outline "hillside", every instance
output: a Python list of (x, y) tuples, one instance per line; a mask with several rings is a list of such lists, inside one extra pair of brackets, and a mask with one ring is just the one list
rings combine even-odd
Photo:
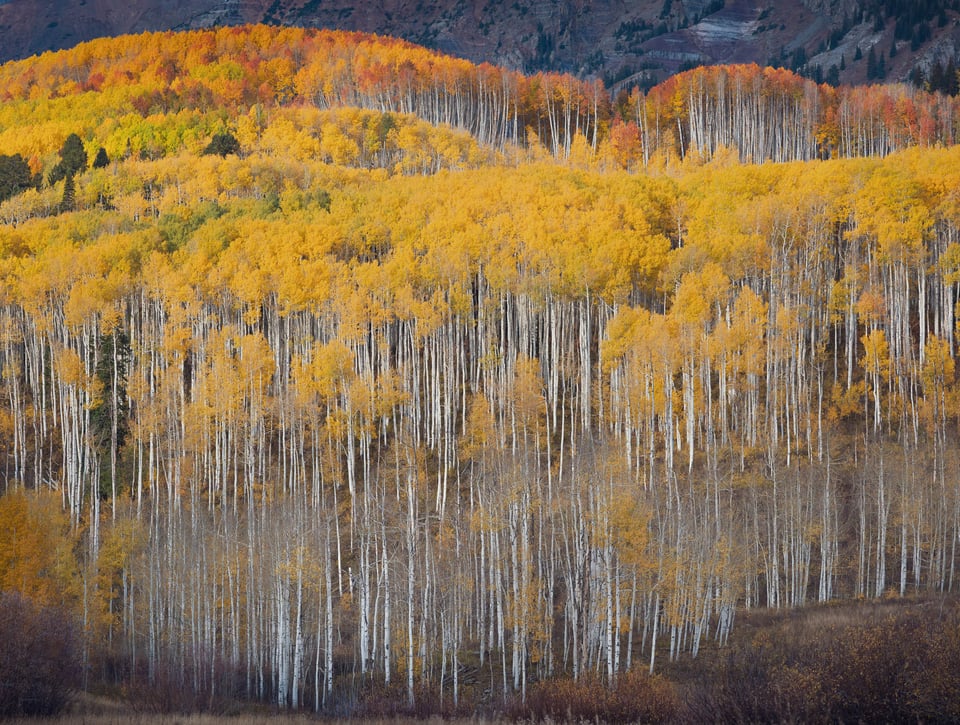
[(259, 22), (286, 25), (362, 31), (398, 37), (478, 63), (487, 62), (515, 70), (571, 72), (581, 77), (600, 77), (609, 85), (622, 81), (648, 87), (685, 68), (698, 64), (749, 63), (782, 65), (807, 75), (849, 84), (863, 84), (879, 78), (902, 82), (914, 76), (928, 80), (936, 63), (945, 68), (960, 52), (960, 12), (955, 0), (904, 2), (897, 0), (806, 0), (799, 2), (740, 0), (645, 0), (627, 4), (614, 0), (587, 3), (570, 0), (483, 0), (425, 0), (415, 3), (406, 0), (372, 3), (353, 0), (180, 0), (160, 3), (155, 0), (86, 0), (82, 2), (13, 0), (0, 4), (0, 61), (72, 46), (87, 39), (153, 30), (186, 29)]
[[(960, 489), (957, 307), (960, 279), (960, 114), (956, 99), (896, 85), (833, 89), (781, 70), (739, 65), (687, 71), (650, 90), (610, 98), (602, 84), (551, 73), (529, 75), (440, 55), (398, 39), (261, 25), (100, 40), (0, 67), (0, 445), (0, 646), (62, 665), (63, 671), (0, 655), (0, 678), (33, 686), (86, 673), (87, 686), (158, 709), (231, 711), (241, 702), (343, 715), (500, 713), (544, 694), (636, 687), (639, 702), (673, 703), (660, 676), (728, 645), (746, 611), (952, 594), (959, 588)], [(908, 646), (947, 637), (924, 609), (902, 645), (926, 670), (947, 663), (921, 696), (898, 704), (905, 720), (923, 718), (957, 686), (949, 648)], [(793, 705), (855, 715), (850, 694), (799, 677)], [(854, 676), (841, 649), (815, 677)], [(778, 692), (783, 662), (766, 658), (771, 693)], [(0, 714), (30, 709), (32, 700), (0, 701)], [(810, 664), (811, 652), (801, 647), (787, 666)]]
[[(386, 163), (365, 153), (387, 140), (389, 128), (382, 129), (376, 146), (362, 136), (362, 127), (340, 128), (350, 139), (347, 147), (334, 149), (323, 143), (323, 135), (297, 108), (328, 110), (358, 108), (390, 114), (390, 124), (405, 116), (460, 131), (484, 149), (509, 154), (519, 147), (541, 146), (555, 158), (568, 159), (582, 143), (608, 163), (630, 169), (671, 158), (710, 158), (716, 152), (734, 148), (742, 161), (792, 160), (883, 155), (915, 146), (953, 145), (959, 132), (958, 100), (900, 85), (831, 88), (784, 70), (745, 65), (700, 68), (678, 74), (644, 94), (636, 87), (613, 98), (601, 83), (553, 73), (528, 75), (435, 53), (404, 41), (363, 34), (256, 26), (180, 33), (157, 33), (88, 42), (73, 49), (0, 66), (0, 141), (7, 155), (18, 154), (30, 161), (34, 172), (51, 167), (55, 151), (71, 131), (103, 145), (109, 157), (157, 158), (184, 148), (195, 151), (218, 128), (229, 127), (262, 140), (264, 110), (291, 117), (292, 131), (305, 134), (307, 147), (320, 141), (323, 159), (367, 166)], [(423, 170), (437, 170), (446, 164), (437, 156), (417, 162)], [(30, 133), (21, 133), (25, 117), (30, 119)]]

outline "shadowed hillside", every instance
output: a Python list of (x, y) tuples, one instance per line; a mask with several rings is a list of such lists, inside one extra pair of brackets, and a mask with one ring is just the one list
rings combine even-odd
[(749, 0), (642, 0), (626, 6), (607, 0), (587, 4), (568, 0), (505, 1), (395, 0), (379, 4), (352, 0), (201, 0), (158, 3), (154, 0), (87, 0), (81, 3), (14, 0), (0, 5), (0, 59), (17, 58), (74, 45), (88, 39), (154, 30), (193, 29), (261, 22), (271, 24), (362, 31), (398, 37), (478, 63), (487, 62), (525, 72), (569, 72), (584, 78), (601, 77), (609, 87), (620, 82), (648, 88), (677, 72), (699, 64), (748, 63), (786, 67), (821, 82), (857, 84), (879, 81), (927, 83), (937, 80), (934, 68), (946, 69), (960, 51), (960, 16), (956, 0), (806, 0), (802, 2), (756, 2)]

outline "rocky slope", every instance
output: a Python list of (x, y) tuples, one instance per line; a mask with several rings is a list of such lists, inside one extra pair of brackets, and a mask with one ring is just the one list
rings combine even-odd
[[(936, 61), (946, 65), (960, 50), (960, 4), (954, 0), (918, 3), (910, 9), (913, 22), (901, 29), (899, 41), (893, 36), (899, 20), (896, 0), (805, 0), (796, 3), (765, 0), (463, 0), (78, 0), (11, 0), (0, 4), (0, 61), (69, 46), (93, 37), (151, 30), (195, 28), (221, 24), (259, 22), (348, 29), (398, 36), (454, 55), (528, 71), (555, 70), (603, 78), (609, 85), (650, 85), (679, 70), (698, 64), (749, 62), (780, 64), (822, 79), (856, 84), (875, 79), (906, 80), (916, 67), (927, 73)], [(870, 48), (874, 48), (874, 65), (883, 55), (883, 74), (868, 65)]]

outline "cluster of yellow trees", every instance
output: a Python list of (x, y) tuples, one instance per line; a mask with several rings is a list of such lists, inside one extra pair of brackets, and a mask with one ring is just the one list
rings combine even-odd
[[(76, 610), (90, 634), (90, 660), (108, 662), (115, 678), (171, 679), (194, 693), (247, 695), (292, 707), (334, 708), (355, 675), (401, 685), (406, 699), (431, 686), (456, 702), (472, 687), (523, 693), (529, 681), (562, 672), (616, 674), (699, 649), (706, 639), (726, 640), (739, 606), (799, 606), (808, 601), (953, 589), (960, 524), (957, 457), (956, 311), (960, 264), (960, 150), (915, 149), (882, 158), (743, 165), (731, 148), (654, 164), (642, 175), (620, 171), (612, 151), (577, 134), (561, 162), (541, 148), (492, 147), (467, 134), (391, 111), (255, 105), (235, 114), (200, 111), (194, 130), (229, 127), (241, 142), (242, 156), (199, 156), (207, 137), (169, 136), (154, 153), (125, 155), (117, 134), (101, 126), (85, 129), (88, 148), (107, 147), (115, 162), (77, 175), (75, 211), (61, 214), (59, 185), (24, 192), (0, 205), (0, 450), (0, 584)], [(32, 120), (0, 108), (0, 141), (47, 170), (63, 138), (52, 132), (27, 150)], [(175, 129), (182, 113), (137, 118), (154, 129)]]

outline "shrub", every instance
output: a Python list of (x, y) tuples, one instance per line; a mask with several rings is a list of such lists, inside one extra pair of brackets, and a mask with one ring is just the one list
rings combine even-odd
[[(226, 662), (217, 657), (197, 661), (179, 662), (169, 652), (158, 659), (150, 678), (147, 662), (140, 663), (131, 683), (125, 686), (132, 709), (138, 713), (161, 714), (175, 714), (211, 713), (226, 715), (236, 712), (244, 706), (245, 683), (243, 669), (235, 664)], [(116, 669), (122, 672), (125, 663), (105, 663), (116, 664)], [(130, 672), (122, 673), (129, 678)]]
[(588, 721), (610, 723), (658, 723), (672, 720), (678, 709), (678, 699), (673, 686), (661, 677), (635, 671), (620, 674), (614, 686), (609, 687), (595, 677), (589, 676), (574, 680), (568, 676), (534, 683), (529, 688), (525, 703), (514, 702), (509, 713), (514, 719), (563, 722), (577, 722)]
[(415, 686), (413, 705), (409, 703), (406, 683), (402, 680), (395, 680), (387, 686), (380, 678), (372, 678), (360, 686), (356, 692), (349, 694), (341, 691), (335, 698), (338, 702), (330, 708), (327, 714), (341, 717), (345, 715), (371, 721), (398, 718), (413, 718), (417, 719), (466, 717), (476, 713), (478, 706), (474, 689), (469, 686), (461, 686), (457, 706), (453, 703), (452, 682), (446, 680), (442, 689), (439, 683), (418, 682)]
[(753, 642), (731, 648), (710, 667), (705, 667), (688, 691), (685, 716), (691, 722), (761, 722), (784, 721), (889, 722), (960, 722), (960, 615), (955, 608), (945, 609), (931, 604), (907, 608), (873, 606), (847, 612), (843, 619), (826, 609), (801, 615), (797, 620), (761, 633)]
[(72, 692), (79, 685), (80, 669), (76, 630), (72, 619), (63, 612), (51, 607), (42, 607), (16, 592), (1, 592), (0, 597), (0, 716), (46, 716), (58, 713), (67, 705)]

